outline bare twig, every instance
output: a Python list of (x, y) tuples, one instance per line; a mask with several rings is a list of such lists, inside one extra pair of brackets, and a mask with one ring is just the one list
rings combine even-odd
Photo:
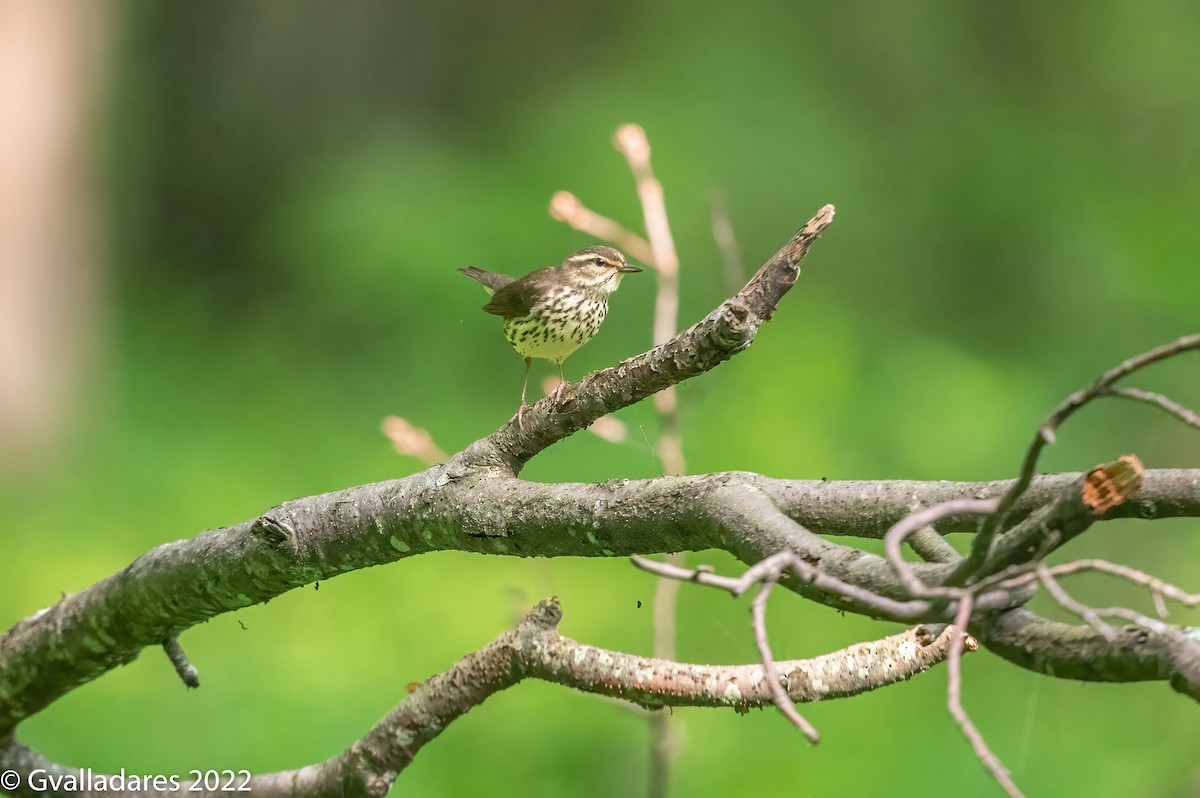
[[(657, 276), (657, 285), (652, 339), (655, 346), (664, 344), (677, 334), (679, 299), (679, 262), (666, 211), (662, 185), (654, 176), (650, 159), (650, 145), (641, 126), (629, 124), (618, 129), (615, 138), (616, 146), (626, 158), (635, 179)], [(678, 417), (678, 402), (674, 385), (657, 393), (653, 400), (661, 420), (659, 451), (665, 474), (671, 476), (684, 474), (685, 468)]]
[(1109, 395), (1115, 382), (1145, 367), (1188, 351), (1200, 349), (1200, 334), (1192, 334), (1135, 356), (1108, 370), (1088, 386), (1073, 393), (1061, 402), (1039, 428), (1028, 448), (1016, 482), (1003, 498), (997, 511), (987, 519), (973, 543), (971, 551), (963, 565), (964, 572), (970, 575), (983, 564), (994, 537), (1003, 528), (1010, 511), (1030, 484), (1035, 473), (1038, 460), (1043, 449), (1055, 441), (1057, 429), (1075, 412), (1097, 398)]
[(382, 423), (382, 430), (385, 436), (389, 438), (397, 452), (404, 455), (415, 457), (429, 467), (443, 462), (448, 459), (448, 455), (434, 443), (432, 436), (426, 429), (414, 426), (404, 418), (397, 416), (386, 416)]
[(1139, 459), (1131, 455), (1125, 455), (1096, 467), (1070, 485), (1058, 496), (996, 538), (978, 566), (970, 568), (967, 558), (960, 562), (946, 580), (946, 585), (961, 585), (974, 573), (977, 579), (1032, 560), (1039, 560), (1084, 532), (1105, 513), (1125, 503), (1137, 494), (1142, 486), (1145, 470)]
[[(964, 634), (955, 634), (950, 643), (948, 666), (947, 706), (949, 711), (971, 744), (976, 754), (991, 774), (1010, 796), (1021, 798), (1022, 794), (1013, 781), (1007, 770), (989, 748), (978, 730), (963, 707), (961, 700), (961, 657), (964, 649), (974, 650), (976, 646), (974, 639)], [(973, 609), (973, 596), (967, 594), (960, 603), (953, 628), (964, 630), (968, 628)]]
[(577, 230), (612, 243), (618, 248), (634, 259), (653, 267), (655, 264), (653, 251), (649, 243), (645, 239), (611, 219), (588, 209), (575, 195), (566, 191), (559, 191), (552, 196), (549, 209), (552, 217), (569, 225)]
[(963, 591), (955, 588), (928, 587), (914, 574), (911, 567), (903, 558), (902, 545), (907, 537), (917, 531), (934, 524), (944, 518), (961, 515), (987, 515), (995, 512), (999, 502), (993, 499), (958, 499), (944, 502), (916, 512), (896, 523), (884, 536), (884, 545), (886, 556), (903, 584), (915, 596), (953, 598), (961, 596)]
[(653, 337), (655, 345), (664, 343), (675, 335), (678, 310), (678, 283), (679, 263), (665, 208), (664, 193), (661, 183), (654, 177), (650, 160), (650, 147), (644, 131), (639, 125), (623, 125), (616, 133), (615, 144), (627, 160), (635, 178), (637, 193), (641, 202), (649, 242), (653, 252), (653, 264), (658, 275), (660, 287), (656, 295), (656, 307)]
[[(644, 132), (638, 125), (624, 125), (616, 132), (615, 143), (627, 160), (636, 182), (657, 277), (652, 337), (654, 346), (664, 344), (677, 334), (679, 298), (679, 262), (667, 215), (662, 187), (653, 174), (650, 159), (650, 147)], [(675, 386), (669, 386), (652, 397), (659, 418), (658, 451), (665, 476), (680, 476), (686, 471)], [(652, 760), (648, 794), (652, 798), (664, 798), (668, 792), (669, 773), (676, 747), (669, 716), (660, 713), (651, 718)], [(656, 586), (654, 603), (655, 657), (674, 659), (676, 637), (676, 617), (679, 583), (673, 580), (660, 580)], [(667, 563), (683, 565), (683, 553), (667, 554)]]
[[(665, 798), (669, 791), (670, 772), (677, 750), (676, 736), (672, 727), (671, 716), (663, 711), (649, 715), (650, 733), (650, 753), (647, 795), (651, 798)], [(657, 582), (653, 604), (654, 656), (660, 659), (674, 659), (676, 647), (676, 614), (679, 583), (664, 579)], [(670, 560), (681, 564), (683, 557), (681, 553), (667, 555)]]
[(744, 280), (744, 269), (735, 234), (724, 198), (719, 191), (713, 193), (711, 205), (711, 217), (713, 237), (721, 256), (725, 280), (728, 290), (735, 290)]
[(164, 650), (179, 677), (187, 688), (198, 688), (200, 684), (197, 669), (191, 663), (178, 640), (178, 636), (170, 636), (163, 644)]
[[(786, 718), (802, 732), (813, 746), (820, 743), (819, 733), (796, 709), (790, 697), (781, 683), (781, 678), (770, 647), (766, 627), (766, 605), (775, 582), (769, 579), (762, 582), (762, 586), (751, 604), (752, 622), (755, 640), (775, 704)], [(672, 580), (661, 580), (667, 582)]]
[(1190, 607), (1200, 606), (1200, 594), (1190, 594), (1175, 585), (1131, 567), (1101, 559), (1088, 558), (1047, 567), (1043, 562), (1028, 563), (1011, 573), (994, 575), (972, 586), (977, 593), (992, 588), (1011, 589), (1041, 581), (1044, 575), (1053, 578), (1092, 571), (1112, 575), (1148, 589), (1157, 612), (1165, 619), (1169, 614), (1165, 601), (1169, 599)]
[[(1117, 636), (1116, 630), (1102, 619), (1108, 617), (1119, 617), (1158, 634), (1172, 636), (1180, 634), (1177, 629), (1157, 619), (1153, 619), (1130, 608), (1122, 607), (1095, 608), (1077, 601), (1066, 592), (1058, 583), (1052, 570), (1040, 563), (1034, 569), (1039, 581), (1062, 607), (1080, 616), (1110, 641), (1115, 640)], [(1160, 592), (1155, 591), (1156, 607), (1162, 616), (1166, 614)]]
[(1159, 393), (1128, 387), (1120, 387), (1118, 388), (1109, 388), (1103, 391), (1103, 395), (1118, 397), (1145, 403), (1158, 407), (1188, 425), (1200, 429), (1200, 415), (1188, 408)]
[(932, 608), (931, 602), (923, 599), (903, 601), (892, 599), (822, 572), (791, 552), (783, 551), (770, 556), (745, 571), (740, 578), (719, 576), (707, 568), (688, 569), (635, 556), (630, 559), (636, 567), (665, 578), (694, 582), (723, 589), (738, 597), (756, 584), (769, 579), (781, 581), (784, 570), (792, 570), (803, 583), (856, 602), (885, 616), (897, 619), (918, 619), (926, 617)]
[(1102, 620), (1101, 616), (1093, 609), (1076, 601), (1061, 587), (1048, 569), (1040, 563), (1036, 563), (1034, 570), (1039, 582), (1055, 600), (1064, 608), (1079, 615), (1110, 641), (1116, 639), (1116, 633), (1110, 625)]
[[(1189, 593), (1176, 586), (1131, 567), (1101, 559), (1082, 559), (1050, 567), (1047, 569), (1054, 577), (1090, 571), (1095, 571), (1112, 575), (1149, 589), (1157, 606), (1164, 597), (1190, 607), (1200, 606), (1200, 594)], [(1163, 614), (1166, 614), (1163, 606)]]

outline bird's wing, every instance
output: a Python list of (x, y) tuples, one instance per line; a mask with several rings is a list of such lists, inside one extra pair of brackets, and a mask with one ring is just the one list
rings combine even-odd
[(529, 288), (524, 279), (509, 283), (496, 290), (490, 302), (482, 308), (488, 313), (506, 318), (515, 318), (529, 315), (531, 305)]
[(512, 277), (502, 274), (494, 273), (472, 266), (458, 269), (459, 272), (481, 283), (490, 293), (494, 293), (505, 286), (510, 284), (515, 281)]
[(496, 290), (492, 299), (483, 309), (487, 312), (508, 319), (529, 316), (536, 299), (554, 285), (558, 281), (557, 267), (550, 266), (533, 272)]

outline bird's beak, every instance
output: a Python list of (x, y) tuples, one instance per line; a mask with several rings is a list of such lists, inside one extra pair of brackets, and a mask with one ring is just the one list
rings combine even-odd
[(642, 268), (631, 265), (631, 264), (626, 263), (618, 268), (618, 272), (623, 273), (634, 273), (641, 272), (644, 270)]

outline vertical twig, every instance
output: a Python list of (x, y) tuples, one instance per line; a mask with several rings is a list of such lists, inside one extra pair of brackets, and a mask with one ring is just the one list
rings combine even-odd
[(975, 649), (978, 644), (966, 633), (973, 610), (974, 596), (967, 592), (961, 599), (954, 623), (955, 634), (951, 642), (947, 661), (948, 671), (947, 705), (949, 712), (971, 744), (977, 756), (995, 779), (1012, 798), (1024, 798), (1007, 770), (987, 745), (978, 729), (971, 720), (961, 703), (961, 659), (964, 648)]
[[(669, 225), (661, 183), (654, 177), (650, 161), (650, 147), (643, 129), (637, 125), (629, 124), (618, 129), (615, 140), (616, 146), (625, 156), (633, 173), (643, 210), (648, 239), (653, 253), (657, 284), (653, 330), (653, 344), (657, 346), (667, 342), (677, 334), (679, 299), (679, 262)], [(685, 469), (677, 411), (677, 395), (673, 385), (654, 395), (654, 403), (661, 420), (659, 451), (665, 475), (682, 475)]]
[(820, 740), (819, 733), (796, 709), (792, 699), (781, 683), (781, 677), (770, 647), (766, 627), (766, 605), (771, 591), (776, 583), (775, 579), (763, 580), (760, 590), (753, 600), (751, 610), (755, 640), (774, 702), (783, 715), (804, 734), (813, 745), (817, 745)]
[[(650, 146), (641, 126), (629, 124), (619, 128), (615, 137), (616, 148), (626, 157), (636, 182), (657, 279), (653, 335), (653, 343), (657, 346), (670, 340), (677, 333), (679, 298), (679, 262), (669, 225), (661, 183), (654, 177), (650, 161)], [(677, 394), (673, 385), (654, 395), (654, 405), (660, 419), (658, 451), (665, 476), (679, 476), (686, 470), (678, 414)], [(654, 655), (663, 659), (675, 659), (677, 599), (680, 583), (674, 580), (660, 579), (656, 587), (653, 618), (655, 632)], [(651, 798), (662, 798), (668, 794), (669, 773), (675, 745), (668, 715), (660, 712), (651, 716), (652, 749), (650, 782), (648, 792)], [(667, 556), (667, 563), (683, 566), (683, 554), (675, 553)]]
[(713, 237), (721, 256), (727, 290), (735, 293), (745, 282), (745, 271), (732, 224), (729, 218), (727, 206), (721, 193), (714, 192), (711, 205), (711, 218)]

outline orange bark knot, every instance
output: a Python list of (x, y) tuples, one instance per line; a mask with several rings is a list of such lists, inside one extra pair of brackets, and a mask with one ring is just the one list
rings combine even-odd
[(1097, 515), (1103, 514), (1112, 508), (1123, 503), (1137, 493), (1141, 486), (1145, 467), (1135, 455), (1123, 455), (1115, 461), (1099, 466), (1088, 473), (1085, 478), (1082, 490), (1082, 497), (1085, 504)]

